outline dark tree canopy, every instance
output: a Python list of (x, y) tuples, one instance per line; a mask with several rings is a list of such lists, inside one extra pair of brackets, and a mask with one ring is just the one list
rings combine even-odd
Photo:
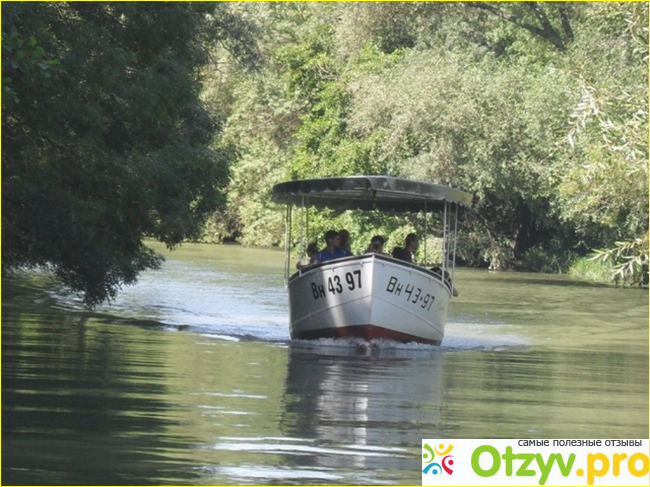
[(223, 202), (222, 188), (227, 182), (228, 149), (213, 150), (210, 146), (219, 127), (200, 102), (199, 67), (206, 63), (206, 48), (198, 42), (209, 27), (208, 13), (216, 8), (214, 4), (127, 2), (39, 2), (2, 5), (2, 273), (21, 267), (42, 266), (50, 268), (66, 285), (83, 294), (88, 305), (112, 298), (123, 283), (133, 283), (142, 270), (158, 266), (161, 258), (143, 245), (143, 237), (151, 236), (171, 246), (198, 234), (206, 216)]

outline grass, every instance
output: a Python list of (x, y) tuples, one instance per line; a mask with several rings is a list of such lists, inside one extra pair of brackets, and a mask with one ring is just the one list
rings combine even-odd
[(600, 261), (589, 260), (589, 257), (582, 257), (573, 261), (569, 267), (567, 274), (570, 276), (581, 279), (595, 282), (612, 283), (612, 267), (607, 263)]

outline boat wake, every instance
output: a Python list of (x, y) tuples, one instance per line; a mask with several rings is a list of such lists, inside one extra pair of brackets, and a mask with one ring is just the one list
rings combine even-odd
[(361, 354), (395, 356), (406, 356), (429, 355), (433, 353), (460, 351), (510, 351), (514, 349), (525, 348), (530, 345), (529, 341), (520, 334), (520, 328), (515, 326), (502, 324), (486, 324), (451, 322), (447, 324), (445, 337), (440, 346), (431, 345), (413, 342), (403, 343), (385, 339), (367, 341), (360, 338), (323, 338), (315, 340), (295, 340), (291, 342), (292, 348), (319, 353), (336, 354), (346, 354), (354, 353)]
[[(443, 351), (503, 351), (527, 347), (531, 344), (524, 335), (521, 326), (498, 323), (484, 323), (470, 322), (471, 316), (447, 323), (444, 338), (440, 346), (417, 343), (402, 343), (387, 339), (380, 339), (368, 341), (360, 338), (324, 338), (312, 340), (290, 340), (287, 313), (283, 305), (262, 305), (250, 302), (246, 310), (221, 307), (217, 310), (191, 307), (179, 302), (152, 302), (129, 299), (129, 293), (119, 297), (113, 304), (101, 306), (91, 311), (87, 310), (79, 298), (67, 293), (50, 290), (46, 295), (46, 305), (53, 309), (85, 316), (106, 323), (145, 327), (176, 332), (194, 333), (209, 339), (238, 342), (256, 341), (286, 345), (290, 344), (292, 348), (326, 354), (364, 354), (394, 356), (426, 355)], [(282, 296), (273, 296), (276, 303)]]
[(528, 339), (522, 335), (522, 330), (520, 326), (501, 324), (466, 323), (462, 322), (448, 322), (446, 328), (445, 337), (440, 348), (447, 350), (465, 350), (502, 351), (528, 347), (530, 343)]

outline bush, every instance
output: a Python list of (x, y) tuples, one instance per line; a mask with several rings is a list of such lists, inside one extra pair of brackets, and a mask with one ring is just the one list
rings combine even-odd
[(532, 247), (523, 254), (521, 267), (529, 271), (547, 273), (564, 273), (571, 267), (577, 258), (575, 253), (571, 251), (564, 251), (559, 248), (545, 250), (539, 247)]

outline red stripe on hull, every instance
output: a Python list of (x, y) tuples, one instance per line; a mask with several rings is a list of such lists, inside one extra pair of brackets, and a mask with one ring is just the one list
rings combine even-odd
[(352, 326), (347, 326), (314, 330), (300, 331), (291, 331), (292, 339), (307, 339), (332, 338), (352, 337), (365, 339), (367, 341), (379, 339), (388, 339), (404, 343), (415, 342), (434, 345), (440, 345), (441, 340), (432, 340), (372, 325), (356, 325)]

